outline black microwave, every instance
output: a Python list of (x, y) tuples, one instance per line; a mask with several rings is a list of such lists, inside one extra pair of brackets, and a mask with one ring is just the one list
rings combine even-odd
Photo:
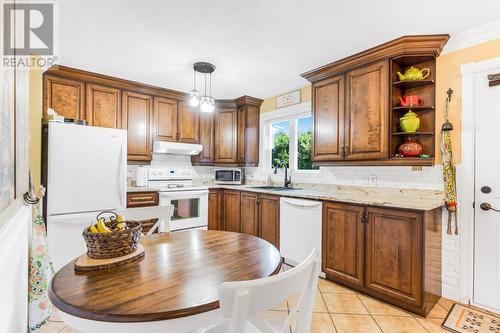
[(244, 173), (242, 169), (238, 168), (221, 168), (219, 169), (215, 169), (215, 175), (214, 175), (216, 183), (221, 184), (243, 184), (244, 178)]

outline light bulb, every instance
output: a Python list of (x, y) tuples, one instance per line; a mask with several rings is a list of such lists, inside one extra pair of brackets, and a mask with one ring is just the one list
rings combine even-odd
[(201, 97), (200, 106), (200, 111), (204, 113), (210, 113), (214, 112), (215, 107), (215, 103), (213, 98), (205, 95)]
[(196, 107), (198, 106), (200, 102), (199, 98), (199, 94), (197, 90), (192, 90), (190, 93), (190, 104), (192, 107)]

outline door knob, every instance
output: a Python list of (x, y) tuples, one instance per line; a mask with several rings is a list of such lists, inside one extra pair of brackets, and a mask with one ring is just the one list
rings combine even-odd
[(496, 209), (491, 206), (491, 204), (484, 202), (485, 203), (481, 203), (480, 206), (481, 209), (486, 211), (491, 210), (498, 212), (500, 212), (500, 210)]

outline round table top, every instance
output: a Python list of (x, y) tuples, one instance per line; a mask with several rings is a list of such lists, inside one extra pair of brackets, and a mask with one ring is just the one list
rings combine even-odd
[(52, 281), (49, 296), (53, 305), (62, 311), (75, 316), (87, 319), (112, 322), (139, 322), (172, 319), (201, 313), (219, 308), (218, 291), (222, 282), (249, 280), (270, 276), (278, 273), (281, 266), (281, 258), (277, 249), (269, 243), (254, 236), (238, 233), (220, 231), (192, 230), (180, 232), (156, 234), (142, 237), (141, 241), (145, 249), (145, 258), (122, 266), (103, 270), (79, 272), (74, 270), (74, 260), (57, 272)]

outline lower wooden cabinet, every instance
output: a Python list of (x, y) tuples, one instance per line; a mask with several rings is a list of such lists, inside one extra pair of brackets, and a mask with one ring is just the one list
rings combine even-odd
[(322, 266), (327, 278), (416, 313), (423, 316), (428, 314), (441, 295), (441, 218), (440, 209), (425, 212), (387, 208), (368, 207), (332, 202), (325, 202), (323, 207), (323, 259)]
[(240, 232), (240, 191), (228, 190), (223, 190), (222, 199), (223, 197), (223, 203), (222, 207), (223, 213), (222, 215), (223, 219), (223, 230), (227, 231)]
[(363, 286), (364, 268), (363, 254), (364, 246), (364, 228), (363, 221), (364, 207), (338, 203), (328, 202), (323, 205), (323, 227), (322, 231), (323, 255), (323, 271), (327, 274), (359, 286)]
[(280, 241), (279, 236), (279, 227), (280, 223), (279, 214), (280, 209), (279, 204), (279, 196), (263, 194), (261, 194), (258, 201), (259, 203), (259, 222), (260, 230), (259, 235), (262, 239), (266, 240), (272, 244), (279, 249), (279, 245)]
[(220, 220), (221, 222), (222, 193), (222, 190), (217, 189), (209, 190), (208, 201), (208, 230), (222, 230)]
[(279, 249), (279, 196), (256, 193), (236, 190), (222, 189), (210, 189), (209, 194), (209, 205), (208, 230), (222, 230), (227, 231), (240, 232), (256, 236), (268, 241)]

